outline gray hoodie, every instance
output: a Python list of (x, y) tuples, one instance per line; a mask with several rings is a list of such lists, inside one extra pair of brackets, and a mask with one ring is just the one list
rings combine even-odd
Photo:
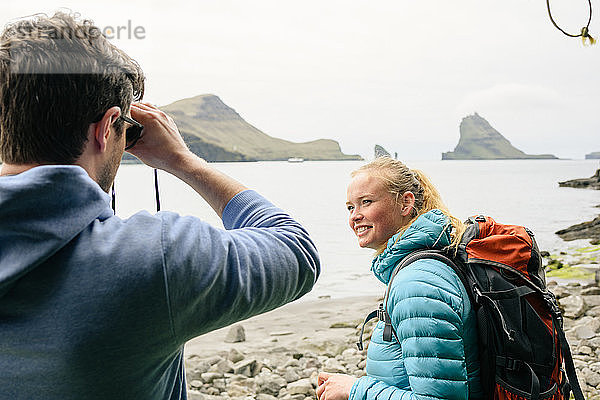
[(288, 215), (253, 191), (244, 191), (230, 200), (223, 213), (224, 231), (194, 218), (163, 211), (155, 215), (143, 211), (125, 220), (114, 216), (109, 206), (109, 196), (78, 166), (41, 166), (17, 175), (0, 177), (0, 399), (184, 399), (186, 395), (183, 361), (183, 344), (191, 338), (274, 308), (298, 298), (311, 289), (320, 271), (318, 254), (306, 231)]

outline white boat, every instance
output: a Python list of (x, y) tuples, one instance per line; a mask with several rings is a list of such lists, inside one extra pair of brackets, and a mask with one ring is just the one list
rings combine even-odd
[(297, 157), (289, 157), (287, 161), (292, 163), (296, 163), (303, 162), (304, 160), (303, 158)]

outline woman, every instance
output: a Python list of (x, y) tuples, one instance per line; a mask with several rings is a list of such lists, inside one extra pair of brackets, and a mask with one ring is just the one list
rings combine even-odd
[[(392, 282), (387, 307), (397, 338), (389, 342), (383, 340), (383, 322), (379, 321), (373, 331), (367, 354), (366, 376), (358, 379), (349, 375), (319, 373), (317, 393), (319, 400), (356, 399), (462, 399), (482, 397), (478, 361), (476, 320), (466, 292), (456, 273), (444, 263), (431, 259), (421, 259), (399, 271)], [(347, 192), (347, 207), (349, 211), (349, 225), (357, 237), (359, 246), (377, 250), (371, 269), (377, 278), (387, 285), (394, 268), (405, 256), (418, 249), (457, 246), (465, 226), (449, 213), (436, 189), (421, 171), (412, 171), (399, 161), (384, 156), (354, 171)]]

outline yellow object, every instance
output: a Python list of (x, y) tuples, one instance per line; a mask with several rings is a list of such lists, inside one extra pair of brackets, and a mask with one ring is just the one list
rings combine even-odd
[(581, 31), (581, 35), (583, 44), (586, 45), (586, 39), (589, 40), (590, 45), (594, 45), (596, 42), (596, 40), (590, 35), (587, 27), (583, 27)]

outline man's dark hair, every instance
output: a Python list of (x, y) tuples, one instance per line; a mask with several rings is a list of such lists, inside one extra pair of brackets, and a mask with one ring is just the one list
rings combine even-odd
[[(0, 158), (5, 162), (15, 164), (45, 163), (50, 164), (73, 164), (83, 152), (90, 123), (95, 122), (111, 107), (120, 106), (122, 114), (128, 112), (131, 102), (142, 99), (144, 90), (144, 75), (139, 65), (126, 54), (108, 41), (90, 20), (79, 21), (79, 16), (58, 12), (51, 17), (38, 15), (9, 24), (0, 37)], [(117, 132), (122, 132), (122, 120), (118, 119), (114, 125)]]

